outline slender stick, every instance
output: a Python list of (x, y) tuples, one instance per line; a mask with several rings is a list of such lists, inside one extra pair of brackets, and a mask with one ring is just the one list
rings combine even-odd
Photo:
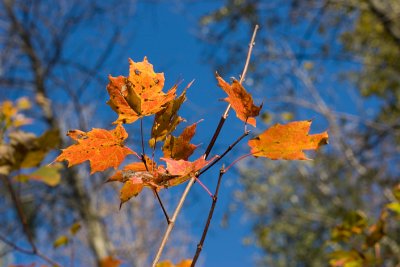
[(208, 231), (213, 215), (217, 201), (218, 197), (219, 190), (222, 178), (222, 177), (226, 171), (225, 170), (223, 166), (220, 170), (217, 185), (215, 191), (215, 193), (212, 198), (212, 203), (208, 216), (207, 221), (204, 228), (202, 236), (199, 243), (198, 243), (196, 252), (191, 264), (191, 267), (194, 267), (199, 257), (202, 250), (205, 239), (207, 235)]
[(164, 205), (163, 204), (163, 203), (157, 191), (157, 190), (154, 189), (154, 194), (155, 194), (162, 209), (165, 217), (168, 224), (170, 224), (171, 221)]
[[(229, 103), (225, 111), (221, 117), (218, 125), (208, 146), (205, 153), (207, 159), (216, 141), (225, 122), (229, 112), (231, 106)], [(250, 46), (249, 47), (244, 68), (240, 77), (239, 83), (241, 84), (244, 80), (247, 72), (250, 61), (251, 56), (254, 44), (255, 44), (255, 40), (257, 32), (260, 26), (256, 25), (255, 25), (252, 37), (250, 42), (248, 46)]]
[[(190, 190), (193, 185), (195, 181), (199, 176), (195, 177), (192, 177), (189, 181), (180, 199), (168, 226), (165, 232), (161, 243), (152, 264), (152, 267), (155, 267), (159, 260), (163, 251), (167, 241), (173, 228), (177, 217)], [(204, 158), (207, 159), (215, 143), (227, 117), (230, 109), (230, 105), (228, 105), (224, 113), (221, 118), (212, 138), (208, 146), (204, 155)], [(244, 78), (245, 78), (250, 60), (251, 54), (255, 39), (257, 31), (259, 27), (257, 24), (254, 29), (253, 34), (251, 40), (249, 44), (249, 50), (247, 55), (246, 62), (239, 82), (243, 82)]]
[[(140, 125), (141, 139), (142, 155), (144, 158), (145, 154), (144, 140), (143, 127), (143, 118), (141, 118), (140, 121)], [(144, 164), (146, 165), (147, 172), (148, 171), (146, 162), (144, 160)]]
[(159, 248), (152, 264), (152, 267), (156, 267), (157, 264), (160, 258), (167, 241), (172, 230), (178, 215), (182, 207), (187, 195), (189, 192), (196, 178), (192, 177), (189, 181), (189, 182), (184, 191), (181, 197), (173, 215), (167, 228)]

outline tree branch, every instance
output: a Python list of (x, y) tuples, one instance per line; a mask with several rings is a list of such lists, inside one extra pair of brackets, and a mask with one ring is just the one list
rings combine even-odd
[[(190, 190), (194, 183), (197, 178), (199, 177), (200, 173), (190, 179), (180, 199), (172, 217), (168, 226), (165, 232), (161, 243), (153, 261), (152, 267), (156, 267), (159, 260), (163, 251), (167, 241), (173, 228), (177, 217)], [(230, 109), (230, 105), (228, 105), (224, 113), (221, 118), (219, 123), (209, 144), (204, 155), (205, 160), (209, 155), (221, 130), (228, 115)], [(256, 34), (259, 27), (257, 24), (254, 29), (253, 34), (251, 40), (249, 44), (249, 50), (247, 56), (245, 65), (240, 79), (240, 84), (244, 81), (247, 71), (250, 60), (252, 49), (254, 45)]]

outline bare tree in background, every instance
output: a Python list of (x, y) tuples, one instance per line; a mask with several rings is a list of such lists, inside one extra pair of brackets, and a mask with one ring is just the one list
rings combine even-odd
[[(35, 107), (30, 115), (34, 120), (33, 131), (41, 132), (45, 129), (60, 129), (60, 137), (63, 141), (62, 147), (66, 146), (69, 141), (64, 138), (65, 129), (75, 129), (88, 130), (88, 125), (101, 125), (107, 117), (107, 113), (99, 115), (95, 105), (99, 102), (104, 103), (107, 98), (106, 93), (107, 76), (101, 73), (107, 70), (114, 73), (123, 72), (123, 67), (109, 65), (116, 53), (120, 53), (121, 41), (132, 35), (132, 31), (123, 26), (134, 18), (135, 2), (107, 1), (108, 2), (86, 0), (74, 1), (67, 0), (53, 1), (22, 1), (3, 0), (0, 5), (0, 80), (1, 100), (9, 98), (14, 99), (19, 96), (27, 96), (35, 102)], [(90, 266), (109, 256), (120, 257), (134, 266), (145, 266), (154, 243), (158, 240), (160, 223), (165, 224), (161, 216), (153, 196), (149, 194), (124, 206), (122, 211), (118, 212), (117, 198), (119, 190), (101, 187), (106, 177), (95, 176), (90, 178), (86, 169), (72, 168), (63, 171), (62, 184), (54, 189), (39, 185), (22, 184), (18, 190), (28, 222), (38, 244), (46, 248), (48, 253), (63, 259), (57, 251), (52, 250), (52, 243), (58, 235), (66, 233), (73, 222), (77, 221), (82, 223), (83, 229), (70, 250), (63, 258), (83, 266)], [(22, 231), (15, 220), (7, 192), (1, 187), (1, 233), (24, 245)], [(20, 253), (5, 245), (0, 253), (3, 257), (8, 254), (16, 255)], [(87, 257), (88, 252), (92, 253), (93, 257)]]

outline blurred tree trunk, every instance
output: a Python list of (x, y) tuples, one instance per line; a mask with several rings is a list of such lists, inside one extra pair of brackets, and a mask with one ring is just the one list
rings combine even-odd
[[(44, 120), (51, 129), (59, 129), (60, 125), (58, 119), (54, 116), (49, 96), (46, 93), (50, 90), (46, 87), (45, 82), (49, 77), (45, 77), (52, 73), (51, 67), (59, 61), (61, 52), (55, 54), (51, 61), (44, 64), (39, 57), (35, 47), (32, 45), (32, 39), (36, 37), (28, 30), (17, 17), (16, 12), (23, 12), (23, 10), (18, 10), (18, 6), (14, 5), (15, 1), (9, 1), (5, 0), (4, 5), (8, 18), (11, 23), (11, 29), (16, 32), (20, 42), (22, 53), (26, 55), (29, 61), (30, 71), (34, 77), (33, 82), (33, 88), (37, 103), (41, 110)], [(65, 170), (65, 178), (72, 190), (72, 200), (80, 215), (80, 218), (87, 229), (87, 239), (91, 249), (98, 263), (110, 254), (109, 243), (101, 218), (97, 214), (96, 208), (93, 205), (88, 193), (85, 188), (83, 182), (83, 177), (74, 169), (70, 168)], [(53, 48), (57, 51), (63, 51), (62, 43), (58, 43), (58, 47)], [(67, 143), (63, 143), (60, 147), (66, 147)], [(64, 140), (63, 134), (59, 140)], [(85, 19), (77, 17), (79, 21)]]

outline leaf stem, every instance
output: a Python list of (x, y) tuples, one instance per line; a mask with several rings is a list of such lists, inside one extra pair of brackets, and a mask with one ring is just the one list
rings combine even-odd
[(220, 170), (217, 184), (214, 195), (212, 197), (212, 203), (204, 229), (200, 241), (197, 246), (197, 249), (192, 261), (191, 266), (192, 267), (194, 267), (199, 257), (203, 247), (204, 242), (208, 232), (209, 227), (211, 222), (218, 198), (219, 190), (221, 183), (222, 177), (226, 171), (223, 166)]
[(257, 152), (252, 152), (254, 153), (249, 153), (241, 156), (232, 162), (225, 170), (226, 171), (227, 171), (234, 165), (241, 160), (245, 158), (255, 154), (255, 153), (259, 153)]
[[(180, 199), (168, 226), (165, 232), (161, 243), (152, 264), (152, 267), (155, 267), (159, 260), (163, 251), (167, 241), (173, 228), (177, 217), (190, 190), (197, 178), (199, 177), (200, 173), (198, 175), (191, 178), (188, 183)], [(228, 115), (230, 109), (230, 105), (228, 105), (220, 120), (218, 125), (204, 155), (204, 158), (207, 159), (216, 141), (223, 126)], [(250, 60), (251, 54), (255, 39), (257, 31), (259, 27), (257, 24), (254, 29), (253, 34), (251, 40), (249, 44), (249, 50), (247, 55), (246, 62), (239, 82), (243, 82), (244, 79), (247, 72), (248, 67)]]
[[(145, 155), (144, 139), (143, 128), (143, 118), (141, 118), (140, 121), (140, 126), (141, 138), (142, 154), (144, 158)], [(144, 162), (146, 166), (147, 171), (148, 171), (147, 167), (146, 162)]]

